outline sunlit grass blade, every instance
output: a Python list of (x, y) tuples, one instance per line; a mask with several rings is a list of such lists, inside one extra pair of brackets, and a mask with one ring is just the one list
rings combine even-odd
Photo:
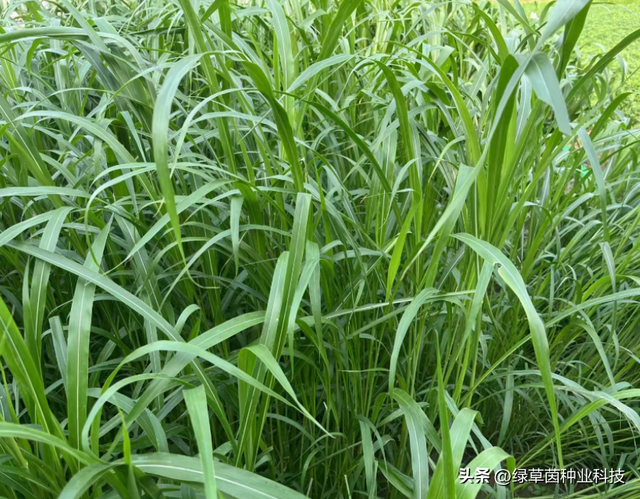
[(206, 394), (203, 386), (194, 389), (185, 391), (184, 396), (187, 407), (194, 430), (198, 446), (204, 480), (206, 499), (217, 499), (218, 495), (215, 477), (215, 471), (213, 459), (213, 452), (211, 440), (211, 431), (210, 431), (208, 410), (206, 402)]

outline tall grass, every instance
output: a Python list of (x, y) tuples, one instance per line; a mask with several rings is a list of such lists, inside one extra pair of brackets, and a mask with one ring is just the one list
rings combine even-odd
[(0, 46), (0, 321), (3, 384), (0, 390), (0, 495), (9, 498), (89, 497), (400, 498), (422, 499), (531, 496), (531, 488), (459, 483), (459, 467), (625, 468), (626, 485), (550, 486), (534, 492), (539, 496), (637, 498), (639, 407), (640, 200), (637, 135), (623, 114), (625, 95), (612, 92), (607, 65), (640, 34), (636, 31), (587, 66), (575, 54), (590, 1), (560, 0), (531, 22), (517, 2), (305, 2), (154, 1), (59, 2), (11, 2), (4, 8)]

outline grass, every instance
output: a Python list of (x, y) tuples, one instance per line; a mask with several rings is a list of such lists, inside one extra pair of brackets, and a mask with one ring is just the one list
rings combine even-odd
[[(580, 41), (579, 48), (584, 57), (598, 56), (613, 48), (622, 38), (640, 28), (640, 2), (633, 0), (616, 0), (612, 2), (598, 2), (593, 4), (588, 15)], [(640, 90), (640, 44), (634, 43), (620, 53), (621, 58), (610, 66), (616, 77), (612, 82), (613, 89), (618, 93), (630, 92), (631, 94), (622, 107), (625, 113), (636, 123), (640, 120), (640, 98), (638, 94)], [(540, 13), (547, 4), (543, 2), (524, 3), (524, 8), (527, 13), (535, 12)]]
[[(636, 130), (624, 113), (625, 96), (615, 90), (615, 57), (640, 35), (635, 31), (616, 49), (586, 60), (577, 51), (589, 2), (562, 0), (533, 22), (515, 5), (499, 10), (496, 3), (277, 2), (71, 2), (5, 4), (0, 42), (0, 340), (2, 379), (0, 398), (0, 496), (11, 498), (359, 498), (594, 497), (632, 499), (640, 495), (639, 400), (640, 193)], [(625, 485), (533, 487), (459, 482), (460, 468), (619, 468), (625, 470)]]

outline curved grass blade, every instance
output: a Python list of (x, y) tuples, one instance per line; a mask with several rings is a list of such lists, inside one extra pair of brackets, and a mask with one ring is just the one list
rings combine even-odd
[(464, 243), (493, 265), (499, 265), (498, 270), (499, 274), (516, 295), (524, 308), (529, 324), (531, 339), (549, 403), (556, 440), (556, 448), (558, 455), (559, 467), (563, 468), (562, 446), (558, 418), (557, 406), (553, 383), (548, 342), (545, 327), (531, 300), (522, 277), (511, 261), (506, 258), (497, 248), (468, 234), (457, 234), (453, 236)]
[(174, 97), (182, 78), (198, 64), (201, 57), (200, 55), (194, 55), (182, 59), (172, 67), (168, 73), (158, 94), (153, 115), (153, 128), (152, 132), (154, 157), (161, 189), (177, 243), (181, 253), (184, 259), (180, 226), (168, 162), (168, 135), (170, 115)]

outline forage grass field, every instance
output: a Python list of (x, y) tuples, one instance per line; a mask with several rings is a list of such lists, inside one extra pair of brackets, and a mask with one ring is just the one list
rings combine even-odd
[[(584, 0), (557, 0), (533, 20), (518, 2), (299, 0), (167, 0), (89, 1), (3, 1), (0, 42), (0, 498), (25, 498), (450, 499), (545, 497), (637, 499), (640, 495), (640, 178), (638, 132), (624, 111), (629, 95), (615, 88), (620, 54), (640, 36), (633, 30), (593, 57), (581, 57), (581, 34), (593, 4)], [(461, 480), (460, 469), (621, 469), (625, 483), (498, 484)]]

